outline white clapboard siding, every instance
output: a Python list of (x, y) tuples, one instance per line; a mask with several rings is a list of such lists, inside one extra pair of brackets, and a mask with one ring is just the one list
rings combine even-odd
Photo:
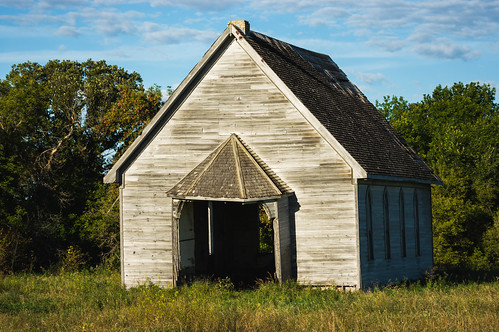
[(291, 207), (291, 224), (282, 208), (286, 205), (279, 202), (279, 221), (287, 226), (279, 234), (281, 242), (293, 243), (290, 236), (296, 236), (296, 248), (281, 251), (282, 263), (295, 260), (296, 266), (282, 266), (283, 277), (290, 276), (296, 270), (298, 282), (322, 285), (358, 285), (359, 279), (356, 249), (356, 188), (353, 184), (350, 168), (260, 70), (238, 44), (234, 42), (199, 83), (169, 121), (125, 172), (122, 200), (123, 213), (122, 220), (124, 283), (130, 285), (147, 280), (168, 284), (172, 283), (171, 199), (164, 194), (189, 172), (232, 133), (238, 134), (295, 193), (298, 204), (297, 212)]

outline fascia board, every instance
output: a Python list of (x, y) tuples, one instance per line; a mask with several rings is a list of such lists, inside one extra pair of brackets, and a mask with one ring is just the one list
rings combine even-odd
[(174, 199), (177, 199), (193, 201), (214, 201), (227, 202), (250, 203), (263, 202), (267, 201), (271, 201), (279, 199), (283, 197), (289, 196), (289, 194), (278, 195), (274, 196), (269, 196), (250, 198), (243, 199), (239, 198), (214, 197), (190, 196), (182, 196), (172, 195), (168, 194), (167, 197), (170, 197)]
[(427, 180), (411, 178), (395, 177), (391, 176), (377, 175), (373, 175), (369, 174), (367, 177), (367, 180), (377, 180), (399, 182), (407, 182), (412, 183), (427, 184), (442, 185), (443, 183), (436, 175), (434, 180)]

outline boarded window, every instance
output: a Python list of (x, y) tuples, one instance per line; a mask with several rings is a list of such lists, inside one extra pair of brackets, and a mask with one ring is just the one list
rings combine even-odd
[(391, 250), (390, 235), (389, 208), (388, 191), (385, 189), (383, 196), (383, 216), (384, 226), (385, 258), (390, 260), (391, 256)]
[(421, 254), (420, 239), (420, 228), (419, 211), (418, 200), (417, 191), (415, 191), (414, 194), (414, 219), (415, 239), (415, 252), (416, 256), (420, 256)]
[(406, 235), (405, 214), (405, 206), (403, 190), (401, 189), (399, 193), (399, 209), (400, 231), (400, 237), (401, 255), (402, 257), (406, 257)]
[(372, 207), (371, 194), (369, 188), (367, 189), (366, 200), (366, 211), (367, 233), (367, 239), (368, 255), (368, 259), (370, 260), (374, 260), (374, 253), (373, 246), (374, 248), (373, 239), (373, 226), (372, 211)]

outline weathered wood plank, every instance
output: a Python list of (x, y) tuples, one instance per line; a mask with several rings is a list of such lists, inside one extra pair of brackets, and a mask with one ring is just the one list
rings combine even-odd
[[(126, 172), (123, 193), (124, 224), (122, 236), (125, 254), (125, 283), (135, 283), (139, 280), (158, 279), (165, 283), (172, 283), (172, 273), (170, 268), (155, 268), (150, 264), (143, 266), (140, 261), (128, 258), (129, 248), (150, 246), (162, 250), (156, 253), (162, 257), (152, 257), (153, 253), (142, 250), (141, 257), (151, 256), (151, 261), (159, 260), (171, 262), (172, 239), (171, 230), (171, 200), (164, 194), (232, 133), (237, 133), (265, 162), (275, 173), (295, 191), (298, 207), (289, 215), (289, 205), (280, 202), (278, 215), (283, 227), (280, 231), (282, 268), (283, 277), (291, 274), (291, 264), (283, 261), (296, 261), (298, 281), (316, 284), (342, 284), (355, 285), (358, 281), (358, 270), (356, 264), (356, 240), (355, 187), (352, 183), (351, 170), (348, 166), (250, 59), (237, 43), (233, 43), (193, 91), (177, 112), (129, 168)], [(293, 249), (289, 247), (296, 238), (296, 257)]]

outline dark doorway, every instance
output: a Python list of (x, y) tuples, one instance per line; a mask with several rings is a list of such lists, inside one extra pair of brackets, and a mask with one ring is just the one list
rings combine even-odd
[(193, 201), (185, 203), (180, 220), (180, 252), (182, 264), (179, 276), (183, 279), (202, 278), (208, 277), (221, 278), (229, 277), (235, 285), (250, 285), (258, 279), (264, 279), (275, 274), (275, 266), (273, 250), (273, 237), (268, 236), (272, 223), (259, 204), (253, 203), (221, 202)]

